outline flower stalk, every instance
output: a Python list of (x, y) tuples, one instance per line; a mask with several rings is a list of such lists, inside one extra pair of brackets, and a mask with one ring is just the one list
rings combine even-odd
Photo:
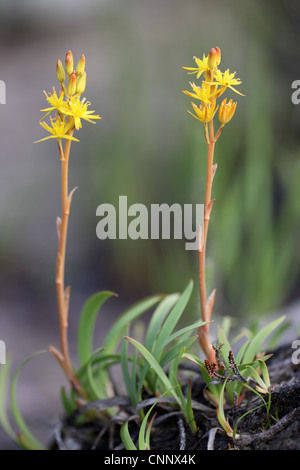
[[(80, 57), (76, 70), (74, 70), (72, 51), (68, 51), (65, 60), (65, 70), (60, 59), (56, 65), (57, 78), (61, 86), (59, 97), (54, 88), (52, 94), (45, 93), (46, 99), (51, 106), (40, 111), (47, 112), (44, 118), (50, 115), (50, 121), (50, 125), (43, 121), (39, 123), (50, 135), (36, 142), (40, 142), (49, 139), (57, 139), (58, 149), (61, 162), (61, 217), (57, 217), (58, 249), (56, 267), (56, 291), (58, 311), (60, 351), (53, 346), (49, 348), (61, 366), (69, 382), (78, 395), (84, 398), (85, 394), (74, 371), (70, 357), (68, 338), (68, 326), (70, 286), (65, 287), (65, 272), (68, 223), (72, 198), (75, 188), (69, 193), (68, 182), (69, 163), (71, 144), (72, 140), (78, 142), (73, 135), (75, 130), (79, 130), (82, 126), (81, 120), (94, 123), (94, 119), (102, 119), (92, 111), (86, 110), (90, 103), (80, 97), (86, 88), (85, 55)], [(62, 143), (63, 138), (65, 142), (64, 149)], [(68, 84), (64, 85), (67, 78)], [(51, 116), (54, 111), (55, 116)]]
[[(206, 322), (210, 322), (215, 299), (216, 290), (214, 289), (208, 298), (206, 290), (206, 253), (208, 229), (211, 213), (214, 201), (212, 198), (212, 186), (217, 167), (214, 161), (214, 155), (215, 145), (221, 134), (224, 127), (232, 118), (235, 112), (237, 103), (233, 103), (231, 99), (228, 103), (226, 97), (217, 107), (217, 100), (228, 88), (241, 95), (233, 86), (239, 85), (241, 81), (235, 78), (235, 73), (231, 73), (228, 69), (223, 73), (218, 69), (221, 59), (221, 49), (217, 47), (211, 50), (207, 57), (204, 53), (202, 60), (194, 56), (196, 67), (183, 67), (190, 74), (196, 74), (198, 79), (203, 76), (202, 84), (198, 87), (195, 83), (191, 83), (192, 92), (184, 91), (185, 94), (200, 101), (199, 108), (195, 103), (191, 102), (195, 114), (188, 111), (194, 118), (203, 123), (204, 127), (204, 133), (207, 146), (207, 167), (204, 212), (204, 220), (203, 227), (200, 228), (198, 248), (199, 268), (199, 283), (200, 301), (202, 320)], [(210, 337), (210, 323), (200, 327), (198, 333), (199, 342), (206, 356), (210, 362), (214, 362), (215, 358), (215, 352)], [(219, 107), (218, 115), (220, 123), (219, 130), (215, 133), (214, 128), (214, 118)]]

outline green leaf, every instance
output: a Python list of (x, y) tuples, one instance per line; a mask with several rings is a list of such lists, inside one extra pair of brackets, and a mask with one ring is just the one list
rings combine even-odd
[(131, 338), (127, 337), (125, 337), (132, 345), (138, 349), (138, 350), (147, 361), (157, 374), (159, 378), (164, 385), (167, 389), (170, 389), (170, 392), (175, 399), (176, 401), (179, 405), (181, 408), (181, 403), (176, 393), (173, 389), (173, 387), (169, 379), (157, 361), (149, 351), (141, 344), (137, 341)]
[(126, 311), (114, 324), (106, 336), (103, 345), (106, 349), (108, 354), (109, 353), (113, 352), (117, 346), (120, 339), (123, 335), (124, 328), (135, 319), (146, 312), (160, 301), (162, 297), (160, 296), (154, 296), (139, 302), (135, 304)]
[(157, 335), (160, 329), (163, 322), (170, 311), (179, 298), (179, 294), (171, 294), (162, 300), (157, 307), (154, 312), (149, 323), (145, 340), (145, 346), (148, 350), (152, 352), (154, 347)]
[(283, 317), (278, 318), (260, 330), (250, 342), (247, 349), (246, 350), (243, 360), (243, 362), (247, 363), (248, 362), (252, 362), (255, 358), (258, 352), (260, 352), (260, 348), (261, 348), (264, 341), (267, 337), (270, 334), (280, 325), (285, 318), (285, 316), (281, 316)]
[(159, 349), (161, 344), (164, 343), (171, 334), (177, 323), (182, 315), (189, 300), (193, 289), (193, 281), (190, 282), (184, 291), (181, 295), (170, 313), (167, 318), (158, 336), (155, 351)]
[(126, 450), (137, 450), (137, 449), (130, 435), (128, 428), (128, 421), (127, 421), (121, 426), (120, 431), (120, 436), (123, 444)]
[(147, 422), (150, 415), (153, 409), (156, 405), (167, 393), (173, 391), (170, 389), (164, 392), (154, 403), (146, 414), (143, 420), (142, 421), (139, 433), (139, 440), (138, 438), (139, 446), (139, 450), (149, 450), (150, 448), (150, 433), (151, 429), (155, 416), (152, 418), (150, 423), (149, 424), (147, 432), (146, 431)]
[(227, 380), (225, 380), (222, 386), (221, 392), (219, 396), (219, 404), (217, 408), (217, 415), (219, 422), (229, 437), (233, 436), (233, 430), (226, 419), (224, 411), (225, 390), (225, 388), (227, 384)]
[(257, 371), (252, 367), (251, 366), (247, 366), (247, 368), (250, 372), (250, 376), (254, 379), (261, 388), (267, 391), (268, 391), (268, 389), (266, 385), (259, 375)]
[(117, 296), (113, 292), (105, 291), (101, 291), (91, 296), (85, 303), (80, 317), (78, 331), (78, 354), (79, 364), (82, 366), (89, 360), (93, 353), (93, 335), (95, 324), (96, 319), (100, 309), (106, 300), (113, 296)]
[(11, 359), (7, 357), (7, 361), (5, 365), (0, 366), (0, 424), (7, 435), (15, 442), (17, 443), (16, 434), (12, 428), (7, 414), (7, 410), (6, 401), (9, 376), (11, 369)]
[(207, 324), (211, 322), (204, 322), (200, 320), (199, 320), (193, 324), (183, 328), (177, 331), (171, 335), (167, 337), (160, 343), (155, 347), (154, 355), (157, 356), (155, 355), (171, 342), (180, 336), (184, 335), (184, 334), (194, 330), (199, 327)]
[(12, 411), (14, 418), (22, 436), (20, 442), (25, 443), (29, 446), (30, 444), (30, 449), (41, 450), (45, 450), (44, 446), (34, 437), (28, 428), (21, 414), (17, 403), (16, 394), (16, 390), (19, 376), (25, 365), (32, 359), (38, 355), (39, 355), (48, 351), (40, 351), (33, 354), (26, 359), (17, 370), (14, 375), (12, 380), (11, 387), (11, 405)]
[[(121, 367), (123, 379), (127, 390), (127, 392), (133, 406), (135, 407), (138, 401), (137, 396), (137, 391), (135, 386), (136, 382), (136, 354), (132, 362), (132, 375), (130, 375), (128, 364), (128, 341), (124, 338), (122, 343), (121, 350)], [(135, 352), (136, 353), (136, 349)]]
[(259, 360), (259, 362), (262, 374), (263, 379), (265, 384), (266, 384), (267, 388), (268, 389), (269, 389), (271, 385), (270, 380), (269, 374), (267, 366), (265, 362), (261, 360)]

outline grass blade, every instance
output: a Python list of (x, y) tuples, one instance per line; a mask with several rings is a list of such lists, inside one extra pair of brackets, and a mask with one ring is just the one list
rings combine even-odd
[(15, 373), (12, 380), (11, 387), (11, 406), (14, 418), (18, 427), (20, 431), (21, 436), (20, 443), (25, 442), (29, 445), (31, 449), (40, 450), (45, 450), (44, 446), (34, 437), (28, 428), (21, 414), (17, 403), (16, 394), (16, 390), (19, 376), (25, 365), (32, 359), (38, 355), (39, 355), (48, 351), (40, 351), (33, 354), (26, 359), (19, 367)]
[(280, 325), (285, 318), (285, 316), (281, 316), (283, 317), (278, 318), (260, 330), (250, 342), (247, 349), (246, 350), (243, 360), (244, 363), (252, 362), (255, 358), (257, 353), (260, 352), (260, 348), (261, 348), (264, 341), (267, 337), (270, 334)]
[(161, 301), (154, 312), (148, 326), (145, 341), (145, 346), (148, 350), (152, 352), (154, 347), (156, 338), (162, 324), (168, 314), (172, 308), (179, 298), (179, 294), (171, 294)]
[(121, 426), (120, 431), (120, 436), (123, 444), (126, 450), (137, 450), (137, 449), (130, 435), (128, 428), (128, 421), (127, 421)]
[(106, 336), (103, 345), (106, 349), (107, 353), (112, 353), (117, 346), (120, 339), (123, 335), (123, 332), (127, 324), (132, 322), (135, 319), (147, 311), (155, 305), (161, 300), (162, 296), (154, 296), (139, 302), (135, 304), (126, 311), (114, 324)]
[(81, 366), (85, 364), (89, 360), (93, 353), (93, 335), (95, 324), (96, 319), (100, 309), (106, 300), (113, 296), (117, 296), (112, 292), (106, 291), (102, 291), (93, 295), (88, 299), (84, 305), (80, 318), (79, 322), (78, 335), (78, 355), (79, 363)]
[(181, 408), (181, 403), (178, 397), (178, 396), (174, 390), (172, 385), (169, 379), (157, 361), (149, 351), (141, 344), (137, 341), (131, 338), (127, 337), (125, 337), (142, 355), (150, 365), (156, 373), (161, 381), (167, 389), (170, 389), (170, 392), (175, 399), (176, 401), (179, 405)]
[(159, 348), (162, 343), (166, 341), (171, 334), (176, 325), (184, 311), (187, 304), (190, 298), (193, 288), (193, 281), (190, 282), (184, 291), (181, 295), (170, 313), (167, 318), (158, 336), (157, 341), (157, 345), (155, 349)]

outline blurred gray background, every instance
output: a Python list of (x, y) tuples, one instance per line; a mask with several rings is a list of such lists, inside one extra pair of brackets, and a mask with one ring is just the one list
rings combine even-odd
[[(300, 77), (299, 21), (300, 3), (292, 0), (212, 0), (85, 0), (51, 0), (1, 0), (0, 5), (0, 79), (6, 83), (6, 105), (0, 105), (0, 149), (0, 339), (5, 341), (15, 367), (32, 352), (57, 343), (57, 316), (54, 279), (57, 243), (55, 218), (60, 214), (60, 164), (55, 141), (33, 144), (47, 134), (39, 125), (40, 110), (46, 106), (43, 90), (50, 92), (56, 83), (56, 63), (71, 48), (76, 62), (83, 52), (87, 61), (87, 87), (85, 95), (102, 119), (95, 125), (85, 124), (71, 150), (70, 187), (79, 186), (72, 203), (68, 240), (66, 282), (72, 286), (70, 309), (70, 335), (72, 354), (76, 363), (76, 329), (81, 308), (88, 296), (101, 289), (113, 290), (120, 295), (104, 307), (97, 331), (97, 347), (110, 323), (131, 303), (154, 293), (182, 291), (192, 277), (195, 281), (195, 291), (189, 314), (192, 320), (199, 315), (197, 284), (197, 253), (184, 251), (184, 241), (98, 240), (96, 236), (96, 207), (103, 202), (117, 205), (119, 195), (128, 195), (128, 203), (203, 203), (206, 166), (206, 150), (202, 126), (186, 112), (191, 102), (182, 92), (196, 76), (188, 76), (181, 66), (193, 66), (193, 56), (201, 57), (217, 44), (222, 50), (221, 70), (229, 67), (243, 82), (239, 88), (245, 98), (229, 92), (227, 96), (238, 101), (237, 113), (223, 133), (216, 149), (217, 172), (213, 190), (215, 200), (209, 234), (208, 251), (209, 288), (217, 287), (215, 318), (228, 315), (247, 325), (260, 321), (263, 317), (286, 313), (296, 326), (299, 310), (300, 255), (298, 245), (300, 230), (300, 107), (291, 103), (291, 83)], [(22, 411), (27, 420), (46, 439), (61, 410), (58, 387), (65, 382), (58, 366), (48, 353), (35, 359), (21, 375), (19, 397)], [(0, 448), (9, 447), (8, 441), (0, 437)], [(293, 328), (287, 338), (297, 334)]]

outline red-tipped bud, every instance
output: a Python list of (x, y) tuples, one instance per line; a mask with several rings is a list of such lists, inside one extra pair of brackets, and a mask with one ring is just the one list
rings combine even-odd
[(86, 72), (84, 71), (82, 75), (78, 78), (76, 88), (76, 93), (80, 95), (85, 91), (86, 85)]
[(85, 56), (82, 54), (79, 60), (76, 68), (76, 72), (78, 76), (80, 76), (84, 73), (85, 69)]
[(67, 93), (69, 97), (73, 96), (75, 94), (76, 90), (76, 74), (74, 73), (72, 73), (69, 78), (69, 82), (67, 88)]
[(61, 60), (58, 60), (57, 63), (56, 70), (57, 80), (61, 83), (63, 83), (65, 80), (65, 73)]
[(215, 69), (217, 67), (218, 63), (218, 53), (216, 49), (214, 48), (212, 48), (208, 56), (208, 65), (210, 69)]
[(215, 49), (217, 53), (217, 66), (220, 64), (221, 60), (221, 51), (219, 47), (216, 47)]
[(66, 72), (68, 75), (72, 74), (74, 69), (73, 66), (73, 55), (71, 51), (68, 51), (66, 55), (65, 62), (66, 68)]

